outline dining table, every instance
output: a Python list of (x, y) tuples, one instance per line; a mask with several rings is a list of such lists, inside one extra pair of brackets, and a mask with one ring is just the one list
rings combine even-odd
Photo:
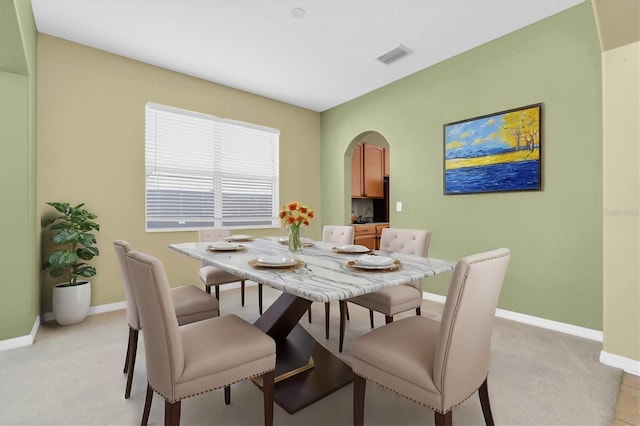
[[(255, 237), (237, 234), (230, 237), (228, 243), (194, 242), (170, 244), (172, 250), (245, 279), (269, 286), (282, 292), (253, 324), (276, 341), (276, 378), (274, 401), (291, 415), (352, 382), (353, 376), (351, 369), (344, 361), (315, 340), (298, 322), (310, 307), (312, 302), (328, 302), (344, 300), (386, 288), (410, 283), (453, 270), (455, 262), (439, 259), (377, 250), (373, 251), (358, 245), (338, 245), (305, 239), (302, 252), (290, 253), (284, 237)], [(372, 255), (392, 259), (392, 263), (385, 265), (370, 264), (364, 261), (363, 255), (370, 259)]]

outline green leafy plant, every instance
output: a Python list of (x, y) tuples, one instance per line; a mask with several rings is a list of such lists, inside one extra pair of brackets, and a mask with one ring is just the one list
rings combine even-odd
[(42, 228), (47, 228), (52, 233), (51, 241), (58, 246), (63, 246), (50, 254), (47, 262), (43, 265), (44, 269), (50, 268), (50, 277), (57, 278), (68, 275), (68, 286), (75, 286), (79, 277), (90, 277), (96, 275), (96, 268), (85, 262), (99, 255), (99, 249), (95, 246), (97, 242), (93, 231), (99, 231), (100, 225), (93, 221), (97, 216), (83, 208), (84, 202), (73, 207), (68, 203), (48, 202), (47, 204), (53, 207), (62, 214), (45, 219), (42, 223)]

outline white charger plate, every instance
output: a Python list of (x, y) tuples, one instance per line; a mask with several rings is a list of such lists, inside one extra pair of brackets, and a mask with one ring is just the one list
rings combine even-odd
[(358, 264), (348, 265), (355, 268), (365, 270), (387, 270), (396, 266), (393, 262), (392, 264), (386, 265), (356, 265)]
[(342, 246), (338, 246), (334, 247), (334, 250), (338, 252), (345, 253), (367, 253), (371, 251), (368, 247), (361, 245), (340, 245)]
[(249, 235), (239, 234), (234, 234), (223, 239), (228, 242), (237, 241), (235, 242), (244, 241), (251, 241), (255, 238)]
[(239, 243), (221, 241), (219, 242), (214, 242), (210, 244), (206, 247), (210, 250), (219, 251), (231, 251), (238, 250), (241, 246)]
[(379, 271), (393, 271), (398, 270), (401, 266), (401, 262), (398, 260), (394, 260), (391, 264), (383, 265), (357, 265), (353, 259), (347, 262), (348, 267), (360, 270)]
[(362, 267), (389, 268), (387, 267), (393, 266), (394, 259), (390, 257), (382, 256), (370, 255), (366, 254), (352, 260), (357, 266)]
[(298, 259), (291, 256), (272, 255), (270, 256), (262, 256), (257, 258), (256, 264), (260, 266), (270, 266), (274, 267), (293, 266), (298, 263)]

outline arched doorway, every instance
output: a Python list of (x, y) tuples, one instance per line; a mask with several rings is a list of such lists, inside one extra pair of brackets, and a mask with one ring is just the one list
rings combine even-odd
[(350, 205), (351, 211), (350, 215), (352, 223), (384, 223), (389, 221), (389, 210), (390, 148), (387, 139), (377, 131), (367, 131), (354, 138), (349, 146), (352, 150), (351, 163), (351, 187), (348, 191), (351, 195), (351, 201)]

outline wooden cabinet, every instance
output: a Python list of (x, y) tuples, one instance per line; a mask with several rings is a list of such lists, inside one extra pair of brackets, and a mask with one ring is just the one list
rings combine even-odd
[(352, 158), (352, 181), (351, 190), (353, 198), (384, 198), (383, 179), (385, 168), (385, 159), (384, 148), (378, 146), (365, 143), (359, 143), (354, 151)]
[(380, 247), (380, 242), (382, 230), (389, 227), (390, 226), (387, 222), (387, 224), (377, 224), (375, 225), (376, 237), (375, 244), (375, 248), (377, 251)]
[(376, 224), (354, 225), (355, 234), (354, 243), (359, 245), (363, 245), (373, 250), (379, 249), (380, 245), (380, 240), (382, 229), (390, 227), (388, 223), (382, 224)]
[(359, 143), (356, 147), (353, 153), (352, 158), (351, 171), (352, 175), (351, 182), (351, 189), (352, 197), (362, 197), (363, 187), (362, 173), (363, 171), (363, 144)]
[(384, 148), (384, 176), (389, 176), (390, 174), (390, 151), (388, 148)]
[(376, 247), (376, 226), (372, 224), (370, 225), (354, 225), (355, 234), (354, 241), (355, 244), (362, 245), (367, 247), (373, 251)]

